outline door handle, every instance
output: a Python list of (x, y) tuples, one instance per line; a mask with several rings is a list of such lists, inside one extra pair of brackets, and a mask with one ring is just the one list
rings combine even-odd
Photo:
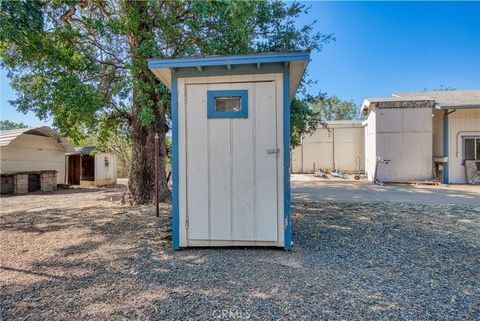
[(267, 154), (277, 154), (277, 156), (280, 152), (280, 149), (278, 148), (275, 148), (271, 149), (267, 149)]

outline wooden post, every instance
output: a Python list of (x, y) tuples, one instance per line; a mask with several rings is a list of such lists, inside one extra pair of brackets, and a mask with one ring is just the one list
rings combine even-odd
[(157, 132), (155, 135), (155, 193), (156, 213), (156, 217), (159, 217), (159, 179), (158, 175), (159, 169), (159, 136)]

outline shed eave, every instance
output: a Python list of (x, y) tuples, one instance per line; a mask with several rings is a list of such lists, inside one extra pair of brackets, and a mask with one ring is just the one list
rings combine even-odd
[(480, 109), (480, 104), (476, 105), (443, 105), (435, 104), (435, 109), (441, 110), (456, 109)]
[(266, 53), (239, 55), (225, 56), (195, 57), (176, 58), (150, 59), (148, 62), (148, 67), (155, 75), (161, 81), (171, 90), (172, 74), (178, 70), (184, 68), (195, 68), (198, 72), (199, 77), (203, 73), (208, 77), (208, 73), (203, 67), (225, 66), (225, 74), (234, 73), (231, 66), (248, 65), (255, 65), (257, 70), (261, 70), (263, 64), (267, 64), (284, 63), (290, 70), (291, 79), (290, 88), (290, 98), (292, 99), (301, 81), (303, 75), (310, 59), (310, 51), (298, 51), (296, 52), (274, 53)]

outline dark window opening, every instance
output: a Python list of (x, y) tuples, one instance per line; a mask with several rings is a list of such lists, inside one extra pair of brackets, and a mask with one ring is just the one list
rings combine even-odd
[(94, 181), (95, 179), (94, 166), (94, 156), (88, 155), (82, 155), (81, 160), (81, 180), (84, 181)]
[(40, 190), (40, 175), (38, 174), (29, 174), (28, 177), (28, 192), (32, 192), (35, 191)]
[(69, 155), (68, 158), (68, 184), (75, 185), (79, 185), (80, 183), (80, 155)]
[(217, 112), (237, 112), (241, 110), (241, 97), (215, 97), (214, 102), (214, 111)]
[(464, 140), (464, 144), (463, 149), (464, 153), (463, 158), (465, 160), (480, 160), (480, 137), (465, 137)]

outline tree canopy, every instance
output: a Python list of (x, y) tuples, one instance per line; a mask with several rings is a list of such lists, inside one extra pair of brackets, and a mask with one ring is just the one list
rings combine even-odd
[[(133, 161), (129, 181), (134, 198), (139, 202), (149, 202), (153, 188), (153, 141), (155, 131), (161, 135), (161, 160), (166, 161), (165, 136), (170, 126), (170, 96), (167, 90), (147, 69), (147, 59), (155, 57), (160, 58), (185, 56), (297, 50), (321, 50), (323, 45), (332, 39), (332, 35), (313, 31), (313, 24), (297, 27), (296, 18), (309, 10), (307, 6), (297, 3), (286, 3), (278, 0), (248, 1), (154, 1), (112, 0), (45, 0), (41, 1), (1, 1), (0, 6), (0, 50), (1, 66), (7, 69), (11, 84), (18, 94), (12, 104), (21, 112), (33, 111), (40, 119), (51, 118), (54, 126), (60, 133), (77, 141), (92, 133), (105, 140), (118, 130), (131, 132)], [(162, 171), (160, 180), (166, 176)]]

